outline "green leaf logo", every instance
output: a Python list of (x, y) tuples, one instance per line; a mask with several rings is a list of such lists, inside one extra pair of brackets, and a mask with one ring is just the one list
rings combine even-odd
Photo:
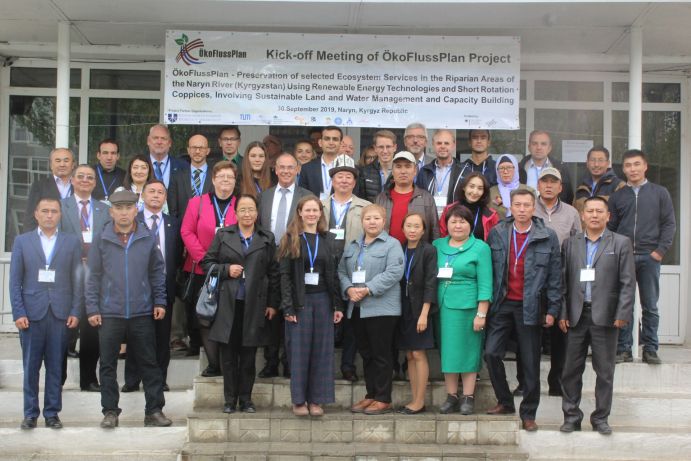
[(182, 38), (186, 44), (188, 41), (189, 40), (187, 35), (183, 33), (182, 36)]
[(183, 39), (176, 39), (175, 41), (178, 45), (183, 46), (185, 42), (184, 41)]

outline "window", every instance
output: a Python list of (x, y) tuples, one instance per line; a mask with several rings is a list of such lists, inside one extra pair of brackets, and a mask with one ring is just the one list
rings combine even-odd
[(90, 73), (90, 89), (134, 90), (159, 91), (161, 82), (160, 71), (150, 70), (129, 70), (107, 69), (92, 69)]
[[(57, 70), (53, 68), (14, 67), (10, 69), (10, 86), (17, 87), (40, 88), (56, 88), (57, 84)], [(75, 89), (81, 88), (81, 69), (71, 69), (70, 74), (70, 88)]]

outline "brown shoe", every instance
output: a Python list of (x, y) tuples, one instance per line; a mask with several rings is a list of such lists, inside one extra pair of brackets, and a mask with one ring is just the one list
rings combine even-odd
[(364, 413), (364, 410), (375, 401), (372, 399), (365, 398), (357, 403), (351, 407), (351, 412), (354, 413)]
[(538, 426), (535, 421), (536, 420), (532, 420), (524, 419), (526, 420), (522, 420), (522, 428), (526, 431), (530, 432), (534, 432), (538, 430)]
[(309, 411), (307, 405), (304, 404), (300, 405), (296, 405), (294, 404), (292, 408), (293, 414), (296, 416), (307, 416), (309, 415)]
[(322, 407), (318, 404), (310, 403), (308, 407), (309, 413), (312, 416), (322, 416), (324, 415), (324, 411)]
[(488, 410), (487, 411), (486, 413), (490, 415), (496, 415), (515, 414), (515, 409), (514, 407), (506, 406), (502, 404), (497, 404), (496, 406)]
[(364, 411), (364, 414), (369, 415), (378, 415), (393, 412), (392, 404), (378, 401), (374, 400)]

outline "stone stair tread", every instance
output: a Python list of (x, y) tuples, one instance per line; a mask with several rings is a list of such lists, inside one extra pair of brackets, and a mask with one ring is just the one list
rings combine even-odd
[(327, 408), (324, 415), (319, 417), (300, 417), (294, 416), (291, 409), (283, 408), (262, 409), (258, 408), (256, 413), (246, 413), (238, 412), (231, 414), (227, 414), (217, 411), (195, 410), (186, 416), (191, 419), (207, 419), (205, 418), (217, 419), (226, 417), (230, 419), (244, 418), (248, 419), (285, 418), (293, 418), (297, 420), (310, 419), (314, 421), (321, 420), (364, 419), (370, 420), (379, 419), (398, 419), (406, 421), (413, 420), (471, 421), (481, 420), (484, 421), (518, 421), (518, 415), (489, 415), (485, 414), (463, 415), (458, 413), (452, 414), (440, 414), (437, 408), (428, 408), (427, 412), (416, 415), (407, 415), (399, 414), (394, 412), (380, 415), (368, 415), (353, 413), (348, 410), (342, 409), (336, 409), (330, 410)]

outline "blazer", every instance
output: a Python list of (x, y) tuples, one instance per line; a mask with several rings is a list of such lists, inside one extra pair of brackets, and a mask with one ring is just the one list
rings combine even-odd
[(169, 152), (170, 164), (169, 166), (170, 170), (169, 182), (166, 186), (166, 188), (170, 188), (170, 183), (174, 175), (179, 174), (179, 172), (189, 167), (189, 163), (183, 160), (173, 156)]
[[(181, 223), (179, 219), (161, 212), (163, 219), (163, 227), (159, 229), (165, 232), (165, 249), (164, 259), (165, 263), (166, 285), (168, 306), (172, 306), (175, 300), (176, 289), (176, 274), (182, 261), (183, 246), (180, 231)], [(139, 212), (137, 218), (142, 225), (148, 228), (143, 212)]]
[[(191, 166), (187, 165), (185, 169), (179, 170), (171, 176), (167, 194), (167, 199), (169, 214), (174, 217), (183, 219), (189, 200), (196, 195), (192, 187), (192, 179)], [(207, 172), (202, 185), (202, 193), (205, 194), (209, 192), (213, 189), (212, 178), (212, 165), (207, 162)]]
[[(62, 209), (62, 213), (60, 225), (60, 229), (65, 232), (77, 235), (81, 241), (83, 241), (81, 227), (81, 207), (73, 196), (61, 200)], [(93, 224), (91, 230), (94, 238), (100, 234), (107, 223), (111, 221), (109, 210), (110, 206), (92, 197), (91, 199), (92, 217)]]
[[(259, 197), (259, 224), (262, 228), (272, 232), (271, 223), (271, 214), (273, 205), (273, 201), (276, 188), (281, 186), (276, 185), (262, 192)], [(293, 217), (299, 200), (304, 197), (315, 195), (308, 190), (296, 185), (292, 202), (289, 208), (287, 222), (288, 224)], [(276, 242), (277, 246), (280, 242)]]
[[(592, 322), (597, 326), (612, 327), (615, 320), (631, 321), (636, 288), (634, 255), (630, 239), (606, 229), (593, 259), (593, 266), (595, 270), (595, 281), (591, 283)], [(569, 320), (571, 327), (576, 326), (581, 318), (585, 292), (585, 282), (580, 282), (580, 270), (586, 267), (586, 243), (584, 233), (579, 233), (564, 241), (562, 249), (563, 302), (559, 319)]]
[[(410, 269), (410, 277), (406, 283), (405, 274), (407, 267), (404, 267), (404, 276), (401, 280), (402, 296), (406, 296), (406, 284), (407, 286), (407, 295), (410, 301), (411, 309), (415, 317), (418, 317), (422, 311), (423, 304), (427, 302), (431, 303), (430, 309), (428, 313), (430, 315), (438, 312), (437, 297), (437, 252), (436, 248), (422, 239), (416, 248)], [(403, 249), (405, 253), (406, 246), (404, 243)], [(408, 264), (405, 260), (403, 264)]]
[(16, 237), (12, 248), (9, 287), (13, 318), (15, 320), (25, 316), (31, 321), (38, 321), (45, 317), (49, 309), (58, 319), (65, 320), (70, 316), (79, 317), (83, 288), (83, 278), (79, 273), (81, 266), (81, 240), (74, 235), (58, 231), (53, 258), (49, 267), (55, 271), (55, 283), (38, 282), (39, 269), (45, 269), (46, 261), (38, 232), (33, 230)]
[[(48, 176), (32, 183), (29, 194), (24, 220), (23, 233), (37, 228), (38, 224), (34, 217), (34, 212), (37, 205), (42, 198), (53, 198), (59, 201), (62, 199), (53, 174), (50, 172)], [(72, 186), (70, 186), (70, 191), (72, 191)]]
[[(204, 274), (200, 263), (214, 238), (216, 231), (216, 224), (215, 209), (209, 194), (204, 195), (192, 198), (185, 213), (182, 223), (180, 232), (182, 237), (187, 254), (183, 268), (185, 272), (192, 272), (192, 267), (196, 262), (195, 274)], [(238, 223), (234, 208), (236, 197), (232, 197), (225, 218), (223, 227)]]

